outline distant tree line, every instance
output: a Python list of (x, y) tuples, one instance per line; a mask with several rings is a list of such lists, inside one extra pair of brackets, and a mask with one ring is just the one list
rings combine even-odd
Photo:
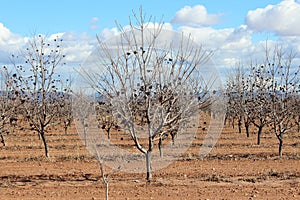
[(300, 132), (299, 122), (300, 120), (300, 78), (299, 74), (300, 66), (293, 64), (295, 56), (294, 51), (289, 51), (278, 45), (272, 49), (267, 47), (265, 50), (265, 57), (262, 62), (252, 61), (248, 66), (238, 65), (234, 71), (227, 77), (226, 90), (225, 92), (228, 105), (225, 123), (231, 123), (233, 127), (237, 124), (239, 133), (243, 132), (241, 131), (244, 126), (247, 137), (249, 137), (251, 124), (257, 128), (257, 144), (261, 144), (261, 135), (266, 128), (271, 129), (277, 138), (279, 143), (278, 150), (279, 155), (282, 156), (282, 152), (284, 136), (295, 127)]

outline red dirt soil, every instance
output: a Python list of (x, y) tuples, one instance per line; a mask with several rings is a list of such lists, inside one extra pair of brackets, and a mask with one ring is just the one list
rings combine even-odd
[[(205, 134), (200, 130), (195, 140), (187, 152), (175, 162), (163, 169), (153, 172), (153, 180), (148, 184), (145, 179), (145, 174), (130, 174), (117, 171), (110, 172), (109, 191), (109, 199), (170, 199), (174, 200), (191, 199), (300, 199), (300, 133), (290, 133), (285, 136), (283, 154), (281, 158), (277, 156), (277, 138), (271, 133), (262, 134), (261, 145), (256, 145), (256, 134), (251, 134), (249, 138), (233, 130), (229, 127), (225, 127), (216, 146), (210, 154), (202, 160), (197, 156)], [(77, 134), (75, 128), (71, 128), (66, 136), (62, 130), (53, 130), (47, 134), (50, 148), (50, 159), (45, 158), (42, 143), (36, 134), (30, 132), (18, 131), (5, 137), (8, 145), (0, 148), (0, 199), (105, 199), (105, 186), (102, 180), (98, 161), (93, 158), (85, 148)]]

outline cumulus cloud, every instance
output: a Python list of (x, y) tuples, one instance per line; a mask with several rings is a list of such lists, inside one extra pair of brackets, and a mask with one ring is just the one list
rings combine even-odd
[(242, 49), (250, 45), (251, 45), (251, 31), (244, 25), (241, 26), (236, 28), (215, 29), (211, 27), (204, 27), (194, 28), (196, 27), (183, 26), (178, 29), (182, 32), (187, 34), (191, 34), (196, 42), (203, 45), (207, 48), (210, 49), (214, 50), (223, 49)]
[(62, 66), (58, 66), (57, 71), (59, 73), (63, 76), (66, 75), (71, 75), (75, 74), (76, 77), (77, 73), (74, 69), (79, 69), (95, 48), (97, 42), (94, 36), (89, 35), (85, 33), (81, 33), (81, 34), (74, 32), (66, 32), (61, 35), (62, 40), (63, 38), (62, 48), (63, 52), (66, 56), (64, 62), (66, 62), (66, 65)]
[(47, 39), (49, 40), (53, 40), (57, 38), (62, 38), (65, 33), (64, 32), (52, 34), (50, 36), (49, 35)]
[(12, 33), (8, 28), (3, 25), (5, 24), (0, 23), (0, 65), (6, 65), (10, 63), (9, 59), (10, 55), (15, 53), (18, 49), (25, 45), (25, 44), (28, 40), (28, 38), (20, 36), (20, 35)]
[[(251, 31), (245, 25), (235, 28), (215, 29), (209, 26), (196, 27), (186, 26), (180, 26), (175, 30), (171, 23), (165, 23), (163, 28), (168, 30), (172, 30), (184, 33), (186, 35), (190, 34), (195, 42), (203, 46), (203, 48), (209, 51), (213, 51), (215, 54), (213, 60), (217, 68), (226, 68), (231, 67), (240, 60), (242, 56), (250, 57), (246, 53), (252, 50), (249, 48), (252, 44), (251, 39)], [(120, 33), (116, 27), (111, 29), (104, 29), (99, 35), (101, 40), (108, 39)], [(150, 22), (148, 25), (150, 28), (156, 25)], [(127, 30), (130, 28), (126, 25), (123, 30)]]
[(13, 50), (15, 46), (22, 44), (23, 44), (28, 41), (28, 38), (24, 38), (20, 35), (12, 33), (10, 30), (1, 23), (0, 24), (0, 47), (6, 46), (8, 49), (9, 50)]
[(192, 38), (193, 36), (194, 41), (205, 46), (206, 48), (213, 49), (219, 48), (224, 42), (233, 30), (232, 28), (224, 29), (217, 30), (211, 27), (199, 27), (199, 28), (187, 26), (182, 26), (178, 28), (178, 30), (186, 34), (191, 34)]
[(105, 40), (118, 34), (119, 32), (117, 28), (115, 27), (111, 29), (106, 28), (104, 29), (103, 30), (99, 35), (99, 37), (101, 40)]
[[(118, 28), (115, 27), (110, 29), (107, 28), (103, 29), (101, 33), (98, 35), (100, 39), (101, 40), (103, 41), (119, 34), (120, 34), (120, 30), (119, 32)], [(144, 25), (148, 28), (156, 28), (160, 25), (158, 23), (154, 23), (150, 22)], [(169, 23), (164, 23), (163, 25), (163, 29), (169, 30), (173, 30), (173, 28), (171, 24)], [(125, 26), (123, 28), (124, 31), (130, 31), (131, 29), (129, 25)]]
[[(290, 36), (292, 37), (287, 37), (281, 38), (281, 43), (284, 43), (292, 48), (294, 51), (299, 52), (300, 52), (300, 38), (295, 36)], [(297, 55), (295, 56), (298, 56), (300, 59), (300, 53)]]
[(276, 5), (269, 5), (264, 8), (259, 8), (255, 10), (249, 11), (245, 20), (245, 21), (249, 28), (259, 32), (264, 31), (270, 31), (275, 33), (280, 36), (300, 36), (300, 1), (296, 2), (293, 0), (285, 0)]
[(250, 47), (248, 46), (252, 45), (252, 31), (249, 30), (247, 26), (243, 25), (241, 25), (233, 30), (228, 36), (224, 42), (223, 49), (228, 49), (233, 50), (233, 49), (241, 51), (245, 48)]
[(216, 68), (221, 70), (225, 68), (229, 68), (233, 66), (241, 61), (249, 58), (253, 51), (252, 46), (253, 48), (252, 37), (252, 31), (248, 29), (246, 25), (242, 25), (236, 28), (215, 29), (211, 27), (196, 27), (182, 26), (178, 29), (186, 34), (191, 34), (195, 42), (202, 44), (204, 48), (208, 50), (213, 50), (214, 54), (212, 58)]
[(187, 6), (183, 7), (182, 9), (177, 12), (171, 21), (172, 24), (179, 24), (189, 26), (204, 26), (216, 24), (219, 20), (219, 17), (221, 16), (214, 14), (208, 14), (206, 9), (204, 6), (200, 5), (197, 5), (193, 7)]
[[(58, 37), (63, 39), (62, 47), (65, 55), (66, 54), (65, 62), (67, 63), (67, 66), (58, 70), (62, 71), (68, 71), (73, 70), (74, 67), (79, 67), (81, 63), (83, 63), (95, 48), (97, 42), (95, 36), (88, 35), (85, 33), (78, 34), (74, 32), (64, 32), (60, 33), (50, 34), (46, 39), (50, 41)], [(18, 54), (26, 45), (30, 37), (23, 37), (20, 35), (12, 33), (10, 30), (1, 23), (0, 24), (0, 66), (5, 65), (11, 65), (10, 58), (11, 54)]]
[(63, 40), (63, 50), (66, 55), (66, 62), (68, 63), (72, 63), (75, 65), (79, 65), (85, 61), (94, 49), (96, 45), (96, 39), (94, 36), (88, 35), (85, 33), (80, 34), (73, 32), (65, 32), (61, 37)]

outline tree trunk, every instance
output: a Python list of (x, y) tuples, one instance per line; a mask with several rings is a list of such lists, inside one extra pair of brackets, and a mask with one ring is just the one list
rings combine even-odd
[(44, 146), (45, 151), (45, 155), (48, 159), (49, 157), (49, 150), (48, 145), (46, 139), (46, 138), (44, 130), (42, 130), (39, 135), (41, 136)]
[(64, 129), (65, 133), (66, 136), (68, 132), (68, 125), (65, 125)]
[(105, 191), (106, 196), (106, 200), (110, 199), (109, 198), (109, 183), (107, 182), (105, 182), (105, 187), (106, 191), (105, 189), (106, 193)]
[(64, 121), (64, 125), (65, 135), (69, 134), (68, 133), (68, 130), (71, 122), (68, 120), (66, 121)]
[(82, 117), (80, 120), (81, 124), (83, 127), (83, 135), (84, 139), (83, 137), (84, 141), (84, 144), (87, 148), (87, 132), (86, 134), (87, 130), (87, 124), (86, 124), (84, 119)]
[(283, 141), (282, 138), (279, 142), (279, 156), (282, 157), (282, 149), (283, 145)]
[(6, 146), (4, 137), (2, 133), (0, 133), (1, 137), (1, 143), (4, 145), (2, 146)]
[(249, 137), (250, 137), (249, 128), (249, 123), (245, 123), (246, 136)]
[(263, 127), (264, 126), (259, 126), (258, 129), (257, 144), (258, 145), (260, 145), (261, 139), (261, 135)]
[(172, 146), (176, 145), (175, 144), (175, 134), (171, 134), (172, 142)]
[(107, 130), (108, 141), (109, 139), (110, 141), (110, 131), (111, 127), (109, 126)]
[(147, 181), (150, 182), (152, 178), (152, 174), (151, 161), (152, 152), (150, 149), (150, 151), (148, 150), (146, 154), (146, 163), (147, 177)]
[(228, 117), (226, 113), (225, 115), (224, 124), (223, 123), (224, 127), (227, 123), (227, 121)]
[(300, 133), (300, 113), (298, 116), (298, 120), (296, 121), (298, 128), (298, 133)]
[(161, 159), (163, 157), (162, 144), (162, 136), (160, 136), (158, 146), (160, 154)]
[(108, 200), (109, 198), (109, 180), (104, 170), (104, 165), (99, 156), (98, 152), (96, 152), (97, 154), (97, 158), (99, 162), (100, 168), (102, 179), (105, 185), (105, 194), (106, 198), (104, 199)]
[(86, 148), (87, 146), (87, 136), (86, 129), (87, 129), (85, 125), (84, 125), (83, 129), (84, 135), (84, 141)]
[(241, 118), (239, 118), (238, 123), (238, 128), (240, 135), (242, 132), (242, 122)]
[(283, 139), (281, 134), (278, 136), (277, 137), (279, 141), (279, 156), (282, 157), (282, 153), (283, 143)]

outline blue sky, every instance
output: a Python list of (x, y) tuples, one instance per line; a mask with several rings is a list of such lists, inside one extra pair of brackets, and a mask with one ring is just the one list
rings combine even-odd
[[(128, 17), (134, 9), (136, 11), (142, 6), (146, 14), (155, 16), (159, 18), (164, 15), (164, 22), (170, 22), (176, 12), (185, 6), (190, 6), (201, 5), (205, 6), (208, 12), (214, 14), (219, 14), (223, 17), (219, 24), (213, 26), (217, 28), (223, 28), (236, 27), (243, 24), (248, 11), (261, 7), (262, 8), (268, 5), (269, 3), (276, 4), (281, 0), (275, 0), (271, 1), (267, 0), (216, 0), (186, 0), (182, 1), (156, 0), (147, 1), (139, 0), (113, 0), (109, 1), (89, 0), (82, 1), (58, 0), (46, 1), (28, 0), (24, 1), (16, 0), (6, 0), (0, 2), (0, 21), (13, 32), (25, 36), (30, 35), (33, 31), (48, 34), (71, 31), (80, 32), (85, 32), (93, 34), (100, 32), (104, 28), (111, 28), (115, 26), (115, 20), (125, 25), (128, 21)], [(92, 28), (90, 23), (93, 18), (98, 18), (97, 27)]]
[(164, 21), (169, 29), (190, 33), (195, 36), (196, 41), (215, 51), (214, 60), (218, 68), (229, 68), (240, 62), (246, 62), (260, 52), (266, 39), (270, 40), (270, 44), (281, 43), (289, 48), (293, 48), (297, 54), (296, 61), (300, 63), (300, 0), (201, 0), (178, 0), (174, 1), (164, 0), (126, 0), (113, 0), (109, 1), (91, 0), (80, 1), (62, 0), (43, 1), (39, 0), (3, 0), (0, 4), (0, 65), (7, 64), (9, 55), (21, 49), (32, 34), (43, 34), (50, 38), (58, 35), (65, 38), (66, 44), (67, 62), (79, 66), (91, 52), (96, 45), (95, 34), (99, 35), (104, 39), (119, 33), (115, 26), (115, 20), (124, 26), (128, 25), (128, 17), (132, 15), (132, 10), (137, 11), (141, 5), (145, 14), (154, 16), (159, 19), (163, 16)]

